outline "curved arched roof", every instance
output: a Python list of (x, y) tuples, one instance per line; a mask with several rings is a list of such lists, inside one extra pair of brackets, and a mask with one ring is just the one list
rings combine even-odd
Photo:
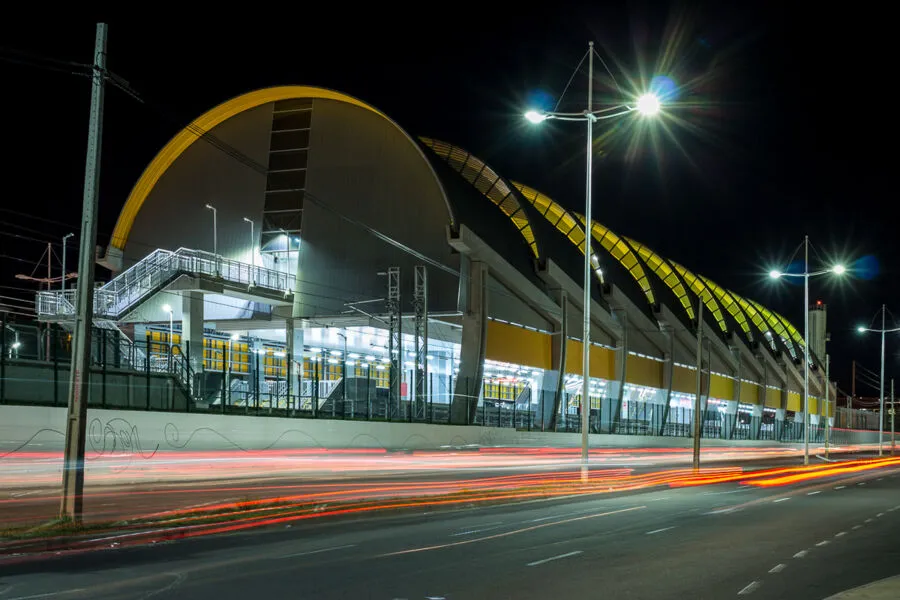
[[(530, 187), (512, 180), (512, 185), (516, 187), (521, 195), (543, 216), (576, 247), (583, 256), (584, 253), (584, 241), (585, 237), (583, 224), (569, 211), (542, 193)], [(594, 255), (591, 260), (595, 274), (602, 283), (603, 277), (598, 258)]]
[(499, 208), (508, 217), (525, 240), (534, 256), (538, 259), (539, 255), (536, 239), (527, 215), (509, 184), (483, 161), (461, 148), (442, 141), (420, 136), (421, 141)]
[[(138, 212), (154, 187), (165, 172), (192, 144), (221, 123), (243, 112), (273, 102), (300, 98), (335, 100), (356, 106), (371, 112), (387, 120), (408, 138), (411, 144), (421, 153), (421, 149), (407, 133), (385, 114), (368, 104), (346, 94), (322, 88), (309, 86), (280, 86), (256, 90), (233, 98), (206, 112), (174, 136), (159, 152), (144, 171), (129, 195), (120, 213), (109, 244), (120, 251), (124, 251), (128, 236)], [(452, 209), (444, 193), (450, 218), (454, 220)], [(423, 163), (428, 164), (423, 154)]]

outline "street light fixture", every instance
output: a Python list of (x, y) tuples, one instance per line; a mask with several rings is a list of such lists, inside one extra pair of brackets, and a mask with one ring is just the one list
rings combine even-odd
[(804, 387), (803, 402), (804, 424), (804, 465), (809, 465), (809, 365), (810, 361), (809, 348), (809, 278), (827, 274), (842, 275), (846, 273), (846, 267), (840, 263), (829, 268), (812, 272), (809, 271), (809, 239), (807, 234), (804, 238), (804, 273), (787, 273), (780, 270), (770, 270), (769, 275), (771, 279), (779, 279), (787, 277), (803, 278), (804, 282)]
[[(900, 328), (886, 329), (886, 305), (882, 305), (882, 326), (880, 329), (868, 328), (862, 326), (856, 327), (859, 333), (872, 332), (881, 333), (881, 357), (879, 389), (880, 393), (879, 436), (879, 456), (883, 456), (884, 410), (885, 397), (884, 390), (885, 368), (885, 334), (888, 333), (900, 332)], [(895, 409), (892, 402), (892, 410)]]
[(592, 256), (591, 246), (592, 224), (592, 170), (593, 148), (593, 125), (596, 121), (616, 118), (635, 112), (648, 116), (658, 113), (661, 106), (660, 100), (655, 94), (645, 94), (639, 97), (635, 106), (631, 106), (623, 104), (594, 111), (593, 92), (593, 57), (594, 53), (593, 42), (589, 42), (588, 96), (586, 110), (580, 113), (567, 113), (530, 110), (523, 115), (530, 123), (539, 124), (550, 119), (566, 121), (582, 121), (587, 123), (585, 222), (584, 257), (583, 342), (582, 371), (583, 379), (581, 408), (582, 416), (582, 463), (585, 470), (588, 464), (590, 409), (590, 329)]
[(213, 229), (214, 237), (213, 252), (216, 257), (218, 256), (217, 239), (217, 209), (213, 206), (209, 204), (205, 204), (205, 208), (212, 211), (213, 215)]

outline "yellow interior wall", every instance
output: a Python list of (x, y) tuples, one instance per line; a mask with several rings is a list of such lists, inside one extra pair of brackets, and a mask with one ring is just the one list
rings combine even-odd
[(742, 381), (741, 384), (741, 393), (740, 400), (742, 403), (758, 405), (760, 404), (760, 393), (761, 389), (760, 386)]
[(788, 394), (787, 410), (796, 412), (802, 410), (802, 398), (800, 394), (796, 392), (789, 391)]
[[(590, 347), (591, 376), (595, 378), (600, 378), (612, 381), (616, 379), (615, 374), (615, 352), (609, 349), (595, 346)], [(582, 350), (583, 346), (580, 341), (568, 340), (566, 362), (566, 373), (578, 375), (582, 375), (583, 371), (582, 366)]]
[(638, 385), (659, 388), (663, 388), (663, 363), (655, 360), (633, 355), (629, 355), (627, 359), (626, 368), (626, 382)]
[(696, 393), (696, 371), (691, 370), (676, 365), (674, 368), (673, 377), (673, 391), (684, 393)]
[(766, 399), (765, 406), (772, 408), (780, 408), (781, 396), (781, 390), (766, 388)]
[(522, 365), (544, 369), (550, 369), (552, 364), (551, 359), (552, 354), (551, 337), (547, 334), (495, 321), (489, 321), (487, 328), (486, 358), (491, 360)]
[(709, 395), (713, 398), (725, 400), (733, 400), (733, 388), (734, 384), (732, 380), (717, 374), (713, 374), (711, 379)]

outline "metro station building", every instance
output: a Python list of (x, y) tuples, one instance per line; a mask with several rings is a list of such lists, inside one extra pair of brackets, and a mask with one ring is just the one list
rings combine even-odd
[[(359, 415), (364, 394), (366, 415), (414, 419), (427, 409), (449, 423), (470, 423), (504, 407), (544, 428), (577, 421), (581, 406), (584, 219), (552, 199), (553, 190), (538, 190), (517, 179), (507, 179), (469, 151), (446, 141), (411, 135), (378, 109), (345, 94), (315, 87), (287, 86), (253, 91), (215, 106), (178, 134), (153, 158), (127, 198), (101, 263), (113, 271), (111, 281), (97, 290), (95, 316), (103, 327), (144, 346), (147, 360), (168, 361), (168, 344), (190, 367), (190, 402), (197, 407), (266, 407), (277, 410), (335, 410), (337, 393)], [(779, 423), (802, 411), (803, 336), (793, 324), (773, 310), (655, 252), (650, 246), (593, 222), (589, 228), (593, 246), (591, 385), (592, 429), (608, 433), (625, 421), (662, 429), (683, 425), (696, 393), (698, 315), (702, 313), (702, 402), (723, 426), (722, 435), (757, 437), (767, 423)], [(811, 423), (825, 413), (823, 357), (811, 356)], [(44, 320), (62, 320), (70, 310), (65, 296), (42, 295), (38, 306)]]

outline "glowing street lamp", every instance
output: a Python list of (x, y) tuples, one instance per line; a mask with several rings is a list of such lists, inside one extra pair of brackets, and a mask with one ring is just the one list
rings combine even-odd
[(770, 270), (769, 275), (771, 279), (792, 278), (803, 278), (804, 282), (804, 389), (803, 402), (804, 424), (804, 465), (809, 465), (809, 416), (808, 412), (809, 404), (809, 365), (810, 361), (809, 350), (809, 278), (822, 275), (831, 274), (840, 276), (846, 274), (846, 267), (840, 264), (835, 265), (830, 268), (813, 272), (809, 272), (809, 238), (804, 236), (804, 272), (795, 274), (784, 272), (780, 270)]
[[(875, 332), (881, 334), (881, 357), (879, 391), (880, 389), (879, 442), (879, 456), (883, 455), (884, 414), (884, 404), (885, 398), (884, 389), (885, 367), (885, 334), (888, 333), (900, 332), (900, 328), (886, 328), (886, 305), (882, 305), (882, 326), (880, 329), (868, 328), (861, 326), (857, 327), (858, 333)], [(895, 408), (892, 402), (892, 410)]]
[(583, 376), (582, 399), (582, 463), (585, 470), (588, 464), (590, 408), (590, 323), (591, 301), (590, 287), (592, 270), (591, 257), (594, 256), (591, 250), (593, 127), (594, 122), (616, 118), (635, 112), (645, 116), (652, 116), (660, 112), (661, 104), (659, 97), (651, 93), (640, 96), (634, 106), (623, 104), (594, 111), (593, 94), (593, 42), (589, 42), (588, 96), (586, 110), (580, 113), (569, 113), (528, 110), (524, 115), (525, 119), (534, 124), (539, 124), (550, 119), (566, 121), (582, 121), (587, 123), (587, 153), (585, 215), (584, 263), (583, 336), (582, 372)]

